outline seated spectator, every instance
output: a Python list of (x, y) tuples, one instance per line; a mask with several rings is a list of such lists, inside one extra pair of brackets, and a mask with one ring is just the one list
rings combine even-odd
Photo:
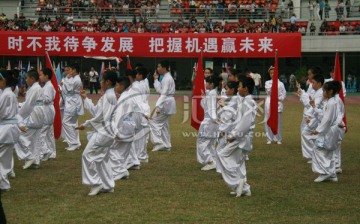
[(353, 28), (350, 23), (347, 23), (346, 28), (346, 33), (349, 35), (353, 33)]
[(140, 24), (140, 26), (138, 28), (137, 32), (140, 33), (144, 33), (145, 32), (144, 28), (142, 24)]
[(315, 35), (316, 28), (314, 24), (315, 23), (311, 23), (310, 28), (310, 35), (313, 36)]
[(346, 28), (343, 22), (342, 22), (340, 26), (339, 25), (339, 29), (340, 35), (345, 35), (346, 33)]
[(306, 31), (305, 27), (301, 26), (299, 26), (298, 31), (299, 32), (303, 34), (301, 35), (306, 35)]
[(45, 24), (43, 28), (45, 32), (49, 32), (53, 29), (52, 28), (49, 23), (50, 22), (45, 22)]
[(320, 35), (327, 35), (327, 32), (326, 34), (327, 30), (327, 29), (323, 23), (320, 28), (319, 36)]

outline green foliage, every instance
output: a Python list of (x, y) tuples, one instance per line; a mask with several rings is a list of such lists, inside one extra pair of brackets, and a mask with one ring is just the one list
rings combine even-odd
[(304, 66), (300, 66), (300, 68), (294, 72), (294, 74), (296, 78), (298, 81), (302, 80), (302, 78), (307, 76), (307, 67), (303, 65)]

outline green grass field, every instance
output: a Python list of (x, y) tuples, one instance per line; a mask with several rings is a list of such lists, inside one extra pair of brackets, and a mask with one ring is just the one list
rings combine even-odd
[[(196, 161), (195, 147), (196, 137), (184, 137), (184, 132), (194, 132), (188, 122), (182, 125), (184, 106), (182, 100), (177, 100), (178, 114), (172, 118), (171, 128), (173, 149), (169, 152), (151, 152), (152, 144), (148, 146), (150, 159), (148, 164), (144, 164), (140, 170), (131, 171), (130, 179), (117, 181), (114, 193), (103, 194), (93, 197), (86, 196), (90, 189), (81, 184), (81, 154), (86, 145), (85, 132), (81, 133), (82, 149), (71, 153), (64, 150), (66, 144), (57, 141), (58, 156), (55, 160), (42, 163), (40, 169), (21, 170), (23, 163), (15, 159), (16, 179), (11, 179), (12, 190), (1, 195), (8, 222), (13, 224), (38, 223), (158, 223), (360, 223), (360, 175), (359, 140), (360, 122), (357, 114), (360, 109), (360, 105), (347, 105), (347, 117), (350, 129), (343, 143), (343, 174), (339, 174), (339, 183), (316, 183), (312, 181), (318, 176), (312, 172), (311, 167), (302, 157), (301, 153), (299, 128), (302, 114), (302, 106), (298, 103), (287, 102), (285, 106), (282, 145), (265, 145), (266, 139), (261, 134), (264, 129), (264, 125), (257, 125), (256, 130), (259, 134), (254, 139), (254, 149), (247, 164), (248, 181), (251, 186), (252, 197), (235, 198), (229, 194), (230, 190), (223, 181), (220, 175), (213, 171), (204, 172)], [(88, 113), (80, 119), (83, 121), (89, 117)], [(264, 118), (258, 117), (257, 124)]]

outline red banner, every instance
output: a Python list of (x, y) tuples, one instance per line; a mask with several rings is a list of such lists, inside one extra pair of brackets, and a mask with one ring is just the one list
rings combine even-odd
[(276, 49), (280, 50), (278, 57), (301, 57), (301, 33), (291, 33), (279, 34), (275, 33), (243, 34), (156, 34), (149, 33), (143, 34), (109, 33), (67, 33), (35, 32), (1, 32), (0, 39), (1, 46), (0, 51), (0, 55), (25, 56), (44, 56), (47, 50), (51, 56), (104, 56), (109, 57), (113, 56), (150, 57), (198, 57), (202, 48), (203, 52), (203, 57), (230, 58), (272, 58)]

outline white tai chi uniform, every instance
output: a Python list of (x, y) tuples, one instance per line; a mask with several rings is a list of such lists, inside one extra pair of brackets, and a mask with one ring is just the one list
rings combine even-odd
[(134, 113), (136, 105), (133, 91), (130, 87), (123, 92), (117, 102), (117, 107), (114, 114), (113, 113), (112, 126), (115, 134), (115, 140), (110, 150), (110, 160), (112, 172), (114, 179), (118, 180), (124, 177), (128, 177), (129, 173), (127, 169), (127, 162), (131, 149), (132, 143), (134, 139), (136, 126), (137, 126), (137, 118)]
[(340, 128), (338, 127), (337, 118), (339, 115), (337, 102), (334, 96), (325, 103), (322, 117), (321, 122), (316, 129), (318, 133), (316, 140), (315, 139), (314, 153), (312, 161), (312, 168), (313, 172), (324, 175), (331, 175), (331, 177), (336, 177), (334, 155), (334, 150), (338, 147), (339, 141), (338, 137), (339, 137)]
[[(148, 161), (147, 145), (150, 129), (148, 120), (144, 117), (142, 117), (141, 124), (141, 129), (138, 135), (139, 135), (139, 139), (138, 143), (139, 151), (138, 158), (140, 162), (143, 161)], [(147, 78), (139, 82), (143, 85), (142, 86), (141, 91), (142, 89), (142, 95), (144, 106), (145, 111), (142, 112), (149, 117), (151, 112), (150, 107), (148, 101), (148, 97), (150, 93), (150, 89), (148, 80)]]
[(198, 134), (197, 145), (196, 143), (197, 151), (197, 161), (201, 164), (205, 164), (209, 163), (214, 162), (216, 141), (218, 136), (218, 124), (216, 123), (217, 117), (217, 89), (211, 89), (206, 97), (201, 100), (201, 105), (204, 110), (204, 120), (201, 122)]
[(63, 127), (65, 138), (69, 146), (69, 147), (75, 145), (80, 145), (79, 132), (75, 129), (78, 125), (78, 116), (84, 114), (83, 104), (80, 95), (80, 91), (82, 87), (82, 83), (79, 75), (69, 78), (65, 78), (63, 84), (63, 93), (65, 97), (65, 104), (63, 122)]
[(109, 149), (113, 142), (114, 138), (114, 133), (111, 126), (111, 122), (112, 116), (116, 108), (116, 97), (114, 88), (106, 90), (105, 94), (101, 97), (95, 106), (89, 98), (85, 99), (85, 108), (93, 115), (92, 119), (88, 120), (84, 123), (84, 127), (94, 129), (94, 131), (88, 133), (88, 143), (82, 155), (82, 184), (93, 187), (95, 186), (102, 185), (103, 189), (110, 190), (115, 187), (113, 176), (111, 171), (110, 158), (110, 151)]
[[(341, 166), (341, 143), (344, 137), (345, 133), (345, 129), (341, 129), (340, 131), (340, 135), (339, 137), (341, 142), (340, 143), (338, 146), (338, 147), (334, 153), (335, 160), (335, 164), (336, 168), (340, 168)], [(335, 96), (338, 103), (339, 118), (338, 116), (339, 125), (341, 123), (344, 116), (345, 110), (343, 102), (342, 102), (340, 97), (339, 94), (336, 94)], [(346, 97), (346, 92), (345, 83), (342, 81), (341, 81), (343, 93), (344, 97)], [(335, 79), (331, 78), (328, 78), (330, 79), (325, 79), (325, 83), (329, 81), (333, 81)], [(340, 118), (341, 117), (343, 118)]]
[(267, 97), (265, 101), (265, 129), (267, 137), (267, 141), (274, 141), (281, 142), (282, 140), (282, 117), (283, 107), (283, 102), (286, 96), (286, 91), (283, 83), (279, 80), (278, 81), (278, 131), (277, 136), (273, 134), (270, 128), (267, 124), (270, 114), (270, 101), (271, 89), (273, 81), (274, 80), (269, 80), (265, 82), (265, 88), (267, 95)]
[[(226, 146), (227, 142), (227, 137), (230, 131), (234, 129), (237, 113), (237, 108), (240, 96), (236, 95), (234, 96), (224, 98), (226, 105), (218, 110), (218, 115), (217, 115), (220, 121), (220, 124), (218, 130), (219, 134), (218, 142), (216, 147), (215, 156), (215, 161), (219, 160), (217, 159), (217, 153), (221, 151)], [(216, 171), (217, 169), (217, 172), (221, 173), (221, 171), (217, 165)]]
[(49, 82), (48, 80), (42, 89), (42, 96), (43, 106), (41, 106), (42, 111), (44, 116), (43, 121), (43, 127), (41, 128), (40, 137), (41, 156), (44, 156), (50, 158), (56, 158), (56, 151), (54, 135), (54, 130), (53, 125), (54, 121), (55, 113), (54, 105), (53, 104), (56, 92), (50, 80)]
[(1, 177), (0, 185), (0, 189), (3, 190), (10, 189), (10, 183), (8, 179), (8, 175), (12, 172), (13, 156), (14, 144), (18, 142), (19, 136), (18, 121), (16, 117), (18, 113), (18, 105), (16, 97), (14, 93), (12, 92), (11, 87), (6, 87), (0, 95), (0, 149), (0, 179)]
[(128, 158), (127, 163), (130, 167), (134, 165), (140, 165), (139, 157), (140, 153), (143, 149), (146, 139), (141, 135), (146, 134), (142, 132), (143, 128), (143, 123), (147, 124), (145, 116), (150, 116), (150, 110), (149, 106), (144, 99), (145, 91), (145, 86), (139, 81), (134, 81), (130, 87), (128, 92), (130, 99), (134, 104), (134, 108), (133, 119), (136, 125), (135, 132), (135, 136), (131, 148), (130, 154)]
[[(63, 121), (64, 113), (65, 105), (64, 94), (61, 92), (60, 96), (59, 105), (61, 117), (62, 122)], [(62, 124), (61, 131), (61, 137), (64, 141), (65, 139), (65, 137), (63, 125)], [(59, 85), (58, 87), (60, 91), (62, 91), (62, 87)]]
[(160, 114), (155, 113), (151, 120), (149, 121), (150, 129), (150, 134), (151, 140), (154, 145), (162, 145), (166, 148), (171, 148), (170, 135), (170, 130), (169, 126), (171, 114), (172, 115), (176, 114), (176, 105), (174, 97), (175, 89), (175, 83), (169, 71), (164, 76), (161, 82), (155, 79), (154, 85), (157, 90), (160, 94), (160, 96), (156, 103), (156, 108), (160, 108)]
[(234, 138), (233, 142), (228, 142), (223, 149), (217, 152), (217, 166), (219, 169), (225, 182), (231, 189), (235, 191), (241, 180), (245, 181), (242, 193), (250, 192), (250, 186), (247, 182), (245, 162), (247, 154), (252, 150), (253, 138), (253, 131), (255, 127), (255, 122), (257, 111), (257, 105), (250, 94), (245, 97), (238, 98), (239, 103), (238, 104), (236, 118), (233, 130), (227, 135)]
[(44, 120), (44, 116), (42, 108), (43, 103), (42, 96), (42, 91), (41, 87), (37, 81), (32, 86), (28, 88), (26, 93), (25, 102), (20, 104), (19, 117), (18, 115), (19, 123), (23, 124), (27, 129), (26, 133), (21, 131), (19, 141), (15, 146), (15, 150), (19, 159), (22, 160), (30, 160), (35, 159), (34, 164), (40, 165), (40, 156), (41, 152), (40, 147), (40, 135), (41, 129), (43, 125)]
[[(346, 128), (340, 128), (338, 140), (339, 140), (339, 143), (337, 148), (334, 153), (335, 165), (336, 168), (341, 168), (341, 144), (344, 137)], [(338, 114), (337, 121), (337, 123), (342, 125), (345, 112), (345, 108), (344, 104), (341, 99), (338, 93), (337, 95), (336, 93), (335, 98), (337, 102), (339, 116)]]
[[(300, 101), (302, 102), (304, 106), (304, 110), (303, 119), (301, 126), (301, 138), (302, 154), (304, 158), (308, 159), (312, 159), (314, 144), (314, 142), (316, 138), (317, 137), (311, 134), (312, 130), (314, 130), (320, 122), (314, 115), (314, 114), (317, 109), (320, 113), (323, 108), (323, 92), (322, 88), (321, 88), (316, 91), (312, 90), (313, 91), (307, 91), (310, 93), (305, 93), (303, 90), (303, 94), (300, 97)], [(314, 108), (310, 105), (310, 101), (309, 97), (310, 97), (314, 100), (315, 104), (315, 108)], [(306, 118), (310, 118), (310, 123), (306, 125)]]

